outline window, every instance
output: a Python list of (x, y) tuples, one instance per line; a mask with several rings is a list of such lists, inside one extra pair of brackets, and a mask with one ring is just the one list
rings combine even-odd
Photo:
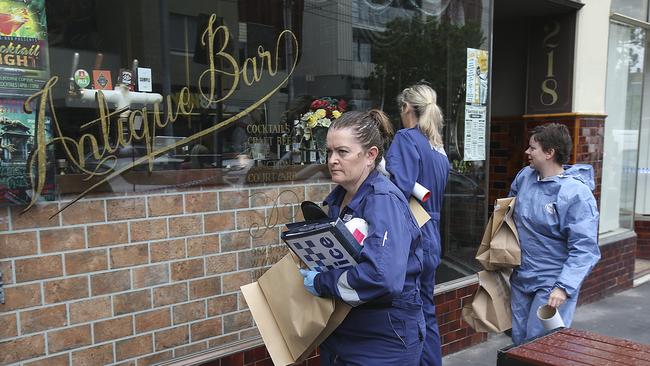
[[(307, 137), (304, 117), (315, 99), (334, 101), (348, 110), (384, 109), (399, 129), (399, 109), (394, 98), (407, 86), (425, 79), (436, 91), (445, 118), (445, 147), (455, 168), (451, 175), (443, 217), (444, 263), (451, 273), (442, 280), (474, 273), (471, 263), (485, 225), (487, 161), (463, 162), (464, 112), (458, 109), (464, 99), (468, 50), (489, 51), (489, 21), (491, 10), (490, 0), (460, 0), (449, 4), (422, 0), (362, 0), (346, 1), (268, 0), (263, 7), (258, 0), (172, 0), (160, 2), (139, 0), (47, 0), (44, 8), (40, 46), (44, 56), (32, 89), (17, 93), (4, 87), (0, 108), (14, 108), (56, 75), (58, 82), (46, 91), (52, 96), (43, 121), (12, 123), (18, 114), (2, 125), (1, 168), (8, 167), (24, 175), (29, 153), (37, 143), (35, 124), (42, 122), (51, 142), (47, 157), (36, 155), (48, 170), (40, 173), (59, 194), (79, 194), (83, 192), (139, 192), (207, 184), (241, 186), (328, 178), (321, 133)], [(16, 75), (10, 65), (1, 65), (8, 75)]]
[(610, 25), (606, 94), (606, 108), (608, 115), (605, 126), (603, 169), (601, 203), (600, 233), (608, 233), (633, 228), (634, 216), (634, 207), (639, 135), (640, 129), (646, 31), (642, 28), (634, 27), (612, 21)]
[(647, 21), (648, 19), (648, 0), (612, 0), (611, 5), (611, 11), (615, 13), (619, 13), (638, 20)]

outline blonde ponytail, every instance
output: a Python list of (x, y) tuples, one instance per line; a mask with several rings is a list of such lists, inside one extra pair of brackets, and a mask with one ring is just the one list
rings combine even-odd
[(418, 119), (418, 127), (434, 147), (443, 147), (442, 130), (444, 123), (442, 112), (437, 103), (437, 93), (430, 87), (423, 84), (417, 84), (403, 90), (397, 97), (397, 102), (401, 105), (407, 102), (413, 107), (415, 114)]

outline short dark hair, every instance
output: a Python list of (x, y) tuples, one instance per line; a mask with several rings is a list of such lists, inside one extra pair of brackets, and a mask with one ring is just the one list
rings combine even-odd
[(552, 148), (555, 153), (554, 158), (557, 163), (562, 164), (568, 163), (571, 154), (572, 146), (572, 139), (568, 129), (565, 125), (557, 123), (552, 123), (536, 126), (532, 132), (532, 138), (541, 145), (544, 152), (549, 152)]

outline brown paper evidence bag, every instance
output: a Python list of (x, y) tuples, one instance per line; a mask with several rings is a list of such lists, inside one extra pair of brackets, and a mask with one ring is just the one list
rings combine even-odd
[[(275, 366), (290, 365), (302, 361), (340, 325), (352, 307), (341, 301), (332, 298), (316, 297), (309, 293), (303, 286), (303, 278), (298, 271), (301, 261), (290, 252), (273, 266), (255, 282), (241, 287), (242, 293), (251, 311), (266, 347)], [(408, 204), (420, 228), (431, 218), (415, 199), (411, 198)]]
[(478, 273), (479, 286), (471, 303), (465, 304), (462, 310), (462, 315), (464, 319), (471, 327), (480, 332), (502, 332), (511, 328), (511, 317), (510, 290), (509, 278), (513, 267), (520, 265), (521, 259), (521, 253), (517, 231), (512, 217), (515, 205), (515, 197), (496, 199), (493, 214), (490, 218), (487, 225), (477, 253), (476, 258), (486, 270)]

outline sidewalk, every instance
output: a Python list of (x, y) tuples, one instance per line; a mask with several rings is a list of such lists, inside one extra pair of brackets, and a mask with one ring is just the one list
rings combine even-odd
[[(650, 307), (650, 281), (637, 287), (627, 290), (594, 303), (579, 306), (574, 317), (572, 328), (593, 331), (604, 335), (622, 338), (638, 342), (650, 344), (650, 317), (647, 312)], [(492, 334), (486, 342), (456, 353), (443, 357), (443, 366), (495, 366), (497, 354), (499, 349), (511, 344), (511, 339), (503, 334)]]

